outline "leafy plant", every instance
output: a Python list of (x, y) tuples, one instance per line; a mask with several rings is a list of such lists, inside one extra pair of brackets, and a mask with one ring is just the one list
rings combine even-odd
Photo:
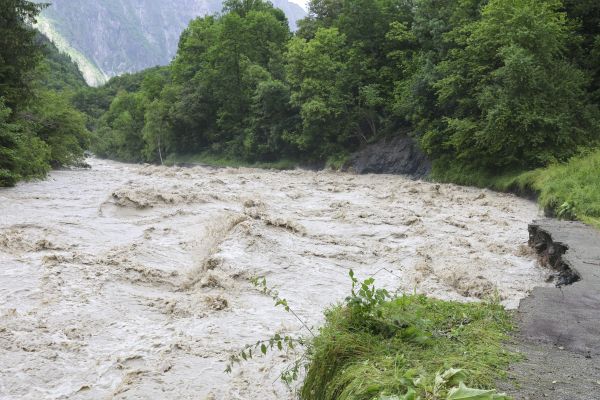
[[(433, 399), (446, 400), (508, 400), (509, 398), (504, 394), (500, 394), (495, 390), (484, 390), (467, 387), (464, 382), (467, 377), (467, 373), (461, 369), (449, 369), (444, 372), (437, 374), (435, 380), (435, 386), (431, 394)], [(417, 395), (417, 388), (425, 389), (423, 384), (424, 380), (420, 378), (412, 379), (413, 386), (408, 388), (407, 392), (403, 395), (382, 395), (376, 400), (425, 400), (422, 397)]]
[(361, 282), (356, 278), (353, 270), (349, 270), (349, 275), (352, 282), (351, 295), (346, 298), (346, 304), (356, 318), (362, 319), (366, 319), (375, 317), (379, 318), (383, 318), (383, 311), (379, 306), (383, 305), (391, 297), (388, 291), (384, 289), (376, 289), (374, 285), (374, 278), (371, 277)]
[(500, 305), (492, 303), (468, 304), (436, 300), (418, 295), (398, 295), (382, 301), (371, 281), (367, 279), (365, 291), (361, 294), (362, 284), (355, 281), (354, 296), (349, 296), (349, 302), (326, 312), (326, 324), (308, 346), (310, 362), (301, 392), (304, 400), (378, 400), (382, 399), (405, 400), (447, 400), (450, 395), (459, 400), (462, 396), (481, 396), (472, 399), (506, 399), (494, 391), (480, 389), (491, 387), (507, 366), (516, 356), (504, 349), (502, 344), (512, 326), (509, 316)]
[[(298, 336), (282, 335), (277, 333), (267, 339), (258, 341), (252, 344), (247, 345), (239, 352), (231, 355), (225, 370), (226, 373), (231, 373), (234, 365), (243, 361), (247, 361), (257, 355), (265, 356), (270, 351), (276, 350), (288, 354), (296, 349), (296, 347), (302, 347), (307, 345), (309, 341), (304, 336)], [(314, 337), (312, 329), (298, 315), (290, 306), (285, 298), (280, 297), (277, 290), (268, 286), (266, 278), (253, 277), (249, 280), (260, 292), (272, 298), (275, 303), (275, 307), (281, 306), (287, 312), (291, 313), (301, 324), (306, 331)], [(290, 387), (293, 382), (297, 380), (301, 369), (307, 365), (305, 353), (299, 357), (295, 358), (283, 371), (280, 376), (281, 380)]]
[[(299, 347), (304, 347), (306, 351), (285, 368), (281, 375), (281, 379), (289, 386), (298, 379), (300, 370), (307, 367), (309, 363), (307, 356), (310, 350), (305, 348), (312, 342), (303, 336), (282, 335), (278, 333), (267, 339), (258, 341), (247, 345), (239, 352), (231, 355), (224, 371), (231, 374), (234, 365), (253, 358), (258, 355), (264, 356), (270, 351), (276, 350), (287, 354)], [(380, 318), (384, 315), (378, 309), (390, 296), (386, 289), (376, 289), (374, 285), (374, 278), (369, 278), (361, 282), (354, 276), (354, 271), (350, 270), (349, 275), (352, 282), (351, 295), (346, 298), (346, 306), (352, 310), (356, 318), (364, 322), (371, 318)], [(272, 298), (276, 307), (281, 307), (287, 312), (291, 313), (300, 323), (304, 329), (314, 340), (316, 336), (311, 328), (290, 306), (287, 299), (281, 297), (276, 289), (269, 287), (265, 277), (254, 277), (249, 280), (260, 292)]]
[(556, 215), (559, 219), (574, 220), (577, 218), (576, 210), (575, 205), (574, 203), (567, 201), (566, 201), (559, 206), (556, 211)]

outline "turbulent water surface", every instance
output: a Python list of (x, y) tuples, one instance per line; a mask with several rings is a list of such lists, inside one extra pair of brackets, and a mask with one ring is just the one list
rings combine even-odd
[(361, 278), (376, 273), (377, 284), (396, 290), (425, 293), (439, 298), (471, 301), (497, 295), (507, 307), (515, 307), (533, 286), (544, 284), (544, 273), (526, 247), (528, 222), (538, 214), (535, 204), (516, 197), (482, 190), (414, 181), (401, 177), (300, 171), (276, 172), (250, 169), (168, 168), (91, 160), (92, 170), (54, 171), (47, 181), (20, 184), (17, 188), (0, 190), (0, 399), (279, 399), (294, 398), (276, 378), (287, 358), (278, 354), (240, 366), (230, 376), (223, 373), (228, 356), (242, 346), (275, 333), (302, 333), (301, 325), (248, 283), (252, 276), (264, 276), (311, 326), (322, 322), (322, 309), (344, 298), (349, 289), (348, 268), (353, 268)]

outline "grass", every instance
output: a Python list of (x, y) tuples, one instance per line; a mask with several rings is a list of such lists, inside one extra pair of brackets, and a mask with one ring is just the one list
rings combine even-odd
[(396, 298), (377, 306), (380, 317), (375, 319), (355, 318), (348, 306), (334, 308), (326, 313), (326, 323), (312, 343), (310, 354), (310, 363), (300, 397), (305, 400), (371, 400), (393, 396), (402, 396), (411, 388), (423, 399), (438, 399), (434, 389), (436, 375), (451, 368), (459, 368), (467, 371), (468, 375), (465, 385), (481, 388), (490, 388), (494, 386), (495, 379), (503, 375), (511, 361), (517, 357), (502, 347), (513, 327), (510, 316), (501, 306), (495, 304), (446, 302), (416, 295)]
[(448, 169), (434, 169), (433, 178), (440, 181), (489, 188), (494, 190), (514, 192), (523, 195), (536, 197), (541, 208), (545, 210), (547, 215), (554, 216), (565, 219), (579, 220), (600, 229), (600, 149), (570, 159), (567, 163), (551, 165), (545, 168), (525, 172), (519, 171), (502, 175), (491, 175), (472, 170), (452, 168)]
[(349, 153), (337, 153), (333, 155), (332, 155), (326, 160), (325, 164), (326, 168), (332, 169), (335, 170), (341, 170), (346, 164), (349, 160), (351, 156)]
[(182, 155), (173, 154), (169, 155), (165, 162), (166, 165), (171, 165), (183, 163), (198, 164), (207, 165), (217, 167), (231, 167), (235, 168), (244, 167), (283, 170), (289, 170), (294, 169), (299, 165), (295, 160), (286, 159), (270, 162), (253, 162), (245, 161), (240, 159), (212, 153), (205, 152), (200, 154)]
[(538, 201), (543, 208), (550, 211), (555, 215), (569, 219), (577, 219), (600, 229), (600, 149), (587, 155), (575, 158), (564, 164), (553, 165), (547, 168), (527, 173), (519, 177), (521, 184), (529, 185), (539, 193)]

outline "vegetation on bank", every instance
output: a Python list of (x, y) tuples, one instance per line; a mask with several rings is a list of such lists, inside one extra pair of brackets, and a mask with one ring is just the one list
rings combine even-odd
[(560, 216), (598, 224), (597, 174), (584, 175), (579, 165), (592, 163), (600, 138), (600, 3), (565, 0), (473, 0), (440, 4), (434, 0), (312, 0), (308, 17), (300, 22), (297, 33), (290, 32), (285, 15), (266, 1), (226, 0), (222, 14), (195, 18), (181, 36), (177, 55), (171, 65), (117, 77), (101, 88), (88, 88), (72, 62), (30, 28), (41, 6), (25, 0), (4, 0), (3, 17), (0, 80), (0, 185), (10, 185), (22, 178), (42, 176), (51, 168), (75, 163), (89, 145), (100, 156), (135, 162), (168, 162), (193, 158), (213, 165), (245, 165), (284, 168), (298, 164), (338, 166), (351, 152), (381, 137), (410, 131), (434, 163), (433, 180), (539, 193), (542, 206)]
[[(106, 88), (90, 89), (76, 101), (81, 110), (95, 109), (91, 116), (98, 139), (94, 150), (101, 155), (122, 160), (156, 162), (170, 154), (216, 154), (224, 158), (254, 162), (270, 162), (289, 158), (311, 163), (340, 158), (381, 137), (411, 131), (440, 170), (470, 169), (494, 176), (534, 169), (570, 159), (583, 148), (594, 148), (599, 142), (600, 34), (600, 3), (565, 0), (475, 0), (441, 3), (435, 0), (312, 0), (308, 17), (300, 22), (298, 32), (290, 33), (284, 14), (265, 1), (227, 0), (222, 14), (195, 18), (181, 36), (177, 55), (171, 65), (125, 77), (138, 85), (119, 86), (119, 77), (107, 87), (120, 86), (108, 96)], [(94, 101), (97, 93), (103, 104)]]
[(42, 6), (23, 0), (0, 0), (0, 85), (0, 187), (14, 185), (18, 180), (44, 176), (53, 167), (61, 167), (78, 162), (89, 145), (90, 134), (85, 125), (86, 117), (69, 102), (73, 92), (85, 86), (84, 79), (69, 58), (60, 54), (54, 46), (31, 27)]
[(289, 351), (303, 345), (301, 355), (283, 370), (281, 378), (288, 384), (299, 377), (300, 370), (304, 369), (307, 373), (297, 395), (303, 400), (453, 400), (457, 399), (490, 400), (508, 400), (507, 396), (493, 389), (496, 381), (504, 376), (509, 363), (519, 358), (517, 354), (507, 351), (504, 346), (513, 328), (511, 316), (493, 299), (480, 303), (464, 303), (431, 299), (421, 295), (391, 295), (385, 290), (376, 288), (372, 277), (360, 282), (350, 270), (352, 285), (351, 293), (344, 302), (326, 311), (324, 325), (316, 333), (303, 321), (286, 300), (280, 297), (277, 291), (268, 287), (265, 278), (255, 278), (251, 281), (259, 290), (273, 299), (276, 307), (281, 306), (299, 320), (306, 330), (306, 336), (295, 337), (279, 334), (246, 347), (238, 354), (232, 355), (226, 371), (230, 373), (235, 363), (272, 351)]
[(200, 154), (183, 154), (185, 155), (170, 154), (164, 161), (165, 165), (193, 164), (217, 167), (228, 167), (237, 168), (242, 167), (281, 170), (289, 170), (297, 168), (299, 164), (297, 161), (289, 159), (283, 159), (271, 162), (247, 161), (237, 158), (233, 158), (225, 156), (220, 156), (209, 152), (205, 152)]
[[(498, 395), (493, 398), (495, 381), (504, 374), (510, 362), (515, 360), (516, 356), (505, 349), (503, 344), (512, 328), (511, 319), (501, 306), (487, 303), (464, 303), (440, 301), (416, 295), (396, 297), (372, 308), (373, 315), (365, 319), (355, 313), (351, 306), (333, 308), (326, 313), (326, 323), (310, 346), (310, 362), (301, 393), (304, 400), (351, 400), (450, 399), (456, 398), (497, 399), (505, 398)], [(468, 387), (477, 388), (483, 392), (471, 391), (481, 397), (453, 397), (448, 395), (451, 389), (459, 386), (458, 378)], [(453, 369), (462, 371), (460, 376), (453, 376), (454, 382), (440, 382), (443, 376)]]
[(518, 182), (523, 187), (531, 187), (539, 193), (539, 201), (541, 206), (560, 218), (581, 220), (600, 229), (600, 149), (589, 154), (573, 158), (567, 164), (556, 164), (544, 169), (534, 171), (520, 176)]
[(579, 190), (588, 202), (568, 191), (550, 192), (549, 177), (562, 178), (553, 172), (558, 166), (597, 148), (600, 142), (600, 3), (565, 0), (473, 0), (440, 4), (437, 0), (311, 0), (309, 16), (300, 22), (297, 33), (290, 32), (284, 14), (267, 2), (225, 1), (222, 14), (196, 18), (182, 34), (177, 55), (171, 65), (115, 78), (102, 88), (83, 88), (74, 96), (74, 104), (88, 115), (88, 128), (94, 132), (93, 150), (98, 155), (125, 161), (148, 162), (193, 158), (219, 165), (288, 166), (291, 159), (303, 164), (340, 166), (348, 154), (381, 137), (410, 131), (434, 163), (433, 180), (539, 193), (542, 206), (560, 216), (595, 222), (595, 174), (578, 182), (589, 185)]
[(433, 177), (439, 181), (473, 186), (484, 187), (503, 192), (511, 192), (537, 199), (540, 206), (548, 215), (567, 220), (579, 220), (596, 227), (600, 229), (600, 150), (588, 150), (579, 155), (573, 157), (565, 163), (554, 163), (546, 167), (524, 172), (517, 171), (496, 175), (471, 168), (458, 168), (442, 169), (434, 168)]
[[(177, 56), (171, 65), (116, 78), (101, 88), (86, 88), (73, 66), (30, 28), (41, 6), (25, 0), (0, 0), (0, 79), (0, 186), (13, 185), (17, 180), (44, 175), (51, 168), (76, 163), (89, 145), (98, 155), (126, 161), (202, 162), (217, 165), (287, 166), (290, 160), (336, 163), (361, 146), (380, 137), (410, 130), (434, 163), (434, 179), (539, 194), (540, 204), (560, 217), (581, 219), (600, 227), (600, 142), (600, 3), (594, 1), (556, 0), (468, 0), (450, 3), (431, 0), (311, 0), (310, 13), (293, 35), (282, 12), (265, 1), (226, 0), (222, 14), (194, 19), (181, 37)], [(390, 297), (367, 282), (351, 294), (344, 305), (328, 311), (326, 324), (310, 343), (308, 371), (301, 395), (306, 399), (412, 400), (419, 398), (462, 398), (503, 399), (489, 388), (514, 357), (501, 347), (512, 325), (506, 312), (499, 305), (444, 302), (417, 296)], [(276, 338), (270, 345), (282, 346)]]

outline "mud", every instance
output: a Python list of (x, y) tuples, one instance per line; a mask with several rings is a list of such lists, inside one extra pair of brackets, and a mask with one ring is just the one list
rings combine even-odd
[(92, 159), (90, 170), (56, 171), (47, 180), (0, 191), (0, 399), (293, 399), (283, 384), (276, 379), (287, 358), (276, 354), (240, 366), (230, 376), (223, 373), (229, 355), (247, 344), (276, 333), (302, 333), (301, 324), (250, 285), (249, 278), (263, 275), (311, 327), (321, 323), (323, 309), (345, 297), (349, 290), (348, 269), (353, 268), (360, 278), (376, 274), (377, 283), (394, 291), (425, 293), (439, 298), (466, 301), (495, 297), (512, 309), (536, 286), (544, 286), (548, 271), (538, 266), (534, 253), (526, 251), (527, 223), (539, 214), (535, 204), (513, 196), (448, 185), (437, 185), (389, 175), (355, 175), (342, 173), (298, 171), (277, 172), (249, 169), (172, 168), (129, 165)]

